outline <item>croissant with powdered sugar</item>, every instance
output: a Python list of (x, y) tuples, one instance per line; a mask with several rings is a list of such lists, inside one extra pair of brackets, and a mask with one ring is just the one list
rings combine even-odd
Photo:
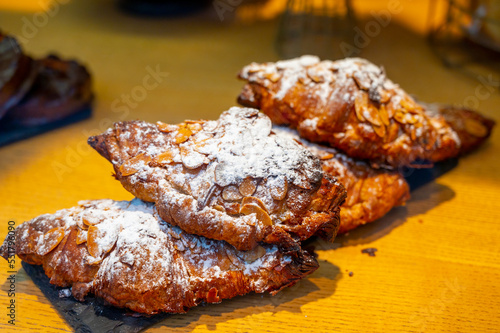
[(298, 141), (319, 158), (325, 173), (339, 180), (345, 188), (347, 193), (347, 200), (341, 205), (339, 234), (347, 232), (361, 225), (372, 222), (384, 216), (395, 206), (403, 205), (410, 197), (408, 184), (402, 175), (398, 172), (384, 169), (373, 169), (368, 162), (354, 159), (336, 149), (322, 145), (312, 143), (300, 137), (296, 131), (283, 126), (274, 126), (273, 131), (280, 135), (286, 136)]
[(271, 130), (271, 122), (268, 117), (254, 109), (236, 107), (224, 112), (217, 121), (189, 121), (176, 125), (160, 123), (154, 124), (138, 121), (116, 123), (113, 127), (104, 133), (89, 139), (89, 144), (112, 163), (118, 179), (126, 189), (142, 200), (156, 203), (161, 218), (187, 232), (218, 240), (224, 240), (241, 250), (253, 249), (260, 242), (278, 245), (290, 251), (298, 251), (300, 242), (316, 234), (330, 241), (335, 237), (339, 224), (339, 207), (345, 198), (345, 191), (342, 185), (334, 179), (324, 175), (319, 161), (315, 156), (295, 141), (275, 135)]
[[(313, 142), (326, 143), (344, 152), (351, 157), (370, 160), (374, 166), (396, 167), (406, 165), (426, 164), (457, 156), (463, 152), (461, 138), (441, 113), (430, 112), (426, 107), (418, 103), (397, 85), (387, 78), (383, 69), (363, 59), (357, 58), (349, 58), (335, 61), (320, 61), (318, 57), (304, 56), (296, 59), (261, 64), (253, 63), (243, 68), (238, 76), (247, 82), (238, 98), (240, 104), (260, 109), (270, 117), (275, 124), (283, 124), (297, 129), (301, 136)], [(494, 122), (481, 117), (468, 117), (468, 127), (473, 135), (467, 136), (467, 146), (477, 146), (489, 136)]]
[[(277, 246), (264, 244), (246, 252), (241, 252), (225, 242), (212, 240), (186, 233), (160, 219), (153, 204), (135, 199), (131, 202), (107, 200), (83, 201), (76, 207), (59, 211), (52, 215), (46, 214), (20, 225), (16, 229), (16, 246), (9, 248), (9, 237), (0, 248), (0, 255), (6, 259), (16, 253), (22, 260), (35, 265), (42, 265), (51, 283), (60, 287), (71, 287), (72, 296), (81, 301), (90, 293), (103, 300), (108, 304), (146, 314), (162, 312), (182, 313), (202, 302), (217, 303), (224, 299), (253, 292), (261, 293), (265, 292), (276, 293), (283, 288), (294, 284), (301, 278), (317, 269), (319, 264), (311, 254), (301, 250), (293, 255), (284, 254)], [(15, 247), (15, 253), (8, 252)]]

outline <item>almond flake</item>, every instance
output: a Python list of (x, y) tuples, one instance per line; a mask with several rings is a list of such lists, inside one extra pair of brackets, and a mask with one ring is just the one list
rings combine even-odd
[(177, 130), (178, 128), (178, 126), (176, 125), (167, 124), (162, 122), (157, 122), (158, 129), (162, 132), (167, 133), (169, 133)]
[(225, 187), (222, 193), (222, 196), (224, 200), (229, 201), (235, 201), (240, 200), (242, 199), (242, 195), (237, 187), (233, 185), (228, 185), (230, 186)]
[(254, 180), (250, 177), (246, 177), (239, 186), (239, 192), (244, 196), (250, 196), (255, 192), (256, 188), (256, 184)]
[(257, 205), (263, 209), (264, 211), (268, 212), (268, 210), (264, 203), (259, 199), (259, 198), (250, 196), (248, 197), (244, 197), (241, 204), (243, 205), (248, 204), (253, 204)]
[(474, 119), (470, 118), (466, 118), (464, 121), (465, 130), (470, 134), (476, 137), (484, 137), (488, 135), (488, 129), (480, 122)]
[(256, 204), (244, 204), (246, 205), (242, 205), (240, 209), (240, 213), (247, 215), (254, 213), (256, 214), (256, 219), (265, 225), (270, 226), (274, 225), (273, 224), (272, 220), (269, 215), (269, 214)]
[(57, 227), (50, 230), (46, 233), (44, 234), (43, 239), (43, 243), (38, 246), (37, 250), (37, 254), (41, 256), (43, 256), (49, 253), (56, 248), (59, 243), (61, 242), (64, 237), (64, 228), (60, 227)]
[(78, 229), (76, 241), (77, 245), (79, 245), (85, 243), (87, 240), (87, 231), (83, 230), (80, 229), (79, 231)]

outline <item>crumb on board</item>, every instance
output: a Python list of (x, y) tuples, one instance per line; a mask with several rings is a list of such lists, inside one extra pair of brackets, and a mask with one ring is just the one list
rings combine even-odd
[(379, 250), (376, 248), (364, 248), (366, 249), (362, 249), (361, 252), (364, 253), (368, 254), (368, 255), (373, 257), (376, 256), (375, 252)]

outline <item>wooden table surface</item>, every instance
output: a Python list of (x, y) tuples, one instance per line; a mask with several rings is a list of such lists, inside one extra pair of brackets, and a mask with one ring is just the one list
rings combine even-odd
[[(174, 315), (146, 331), (151, 332), (221, 331), (236, 332), (324, 332), (329, 331), (352, 332), (474, 332), (500, 332), (500, 187), (499, 162), (500, 132), (497, 128), (488, 142), (476, 152), (462, 159), (456, 168), (412, 193), (412, 198), (405, 207), (395, 208), (381, 220), (339, 237), (331, 245), (318, 240), (313, 242), (319, 255), (320, 268), (306, 279), (274, 296), (253, 294), (224, 301), (220, 304), (196, 307), (184, 315)], [(119, 200), (133, 198), (111, 177), (111, 165), (85, 145), (88, 136), (105, 130), (112, 122), (127, 119), (159, 120), (174, 123), (187, 119), (216, 119), (219, 113), (236, 104), (235, 99), (242, 85), (235, 77), (240, 67), (252, 61), (273, 61), (279, 59), (273, 48), (277, 20), (237, 23), (218, 20), (216, 14), (169, 20), (148, 20), (126, 16), (115, 10), (112, 1), (78, 1), (59, 1), (59, 11), (45, 21), (24, 7), (12, 8), (12, 1), (0, 2), (0, 28), (22, 37), (26, 51), (38, 57), (54, 51), (65, 57), (76, 57), (86, 64), (93, 73), (96, 100), (93, 118), (31, 139), (0, 148), (0, 237), (6, 236), (8, 221), (14, 221), (17, 225), (36, 216), (72, 206), (82, 199), (110, 198)], [(361, 55), (386, 68), (388, 76), (409, 92), (426, 101), (459, 104), (475, 101), (480, 112), (500, 120), (499, 72), (483, 74), (492, 83), (487, 87), (459, 72), (444, 68), (429, 47), (414, 21), (405, 24), (404, 17), (412, 16), (420, 23), (425, 17), (425, 6), (401, 0), (404, 10), (363, 49)], [(0, 260), (0, 328), (7, 332), (49, 332), (72, 331), (26, 274), (16, 259), (16, 327), (7, 324), (6, 309), (9, 299), (8, 265)], [(149, 68), (166, 73), (157, 87), (128, 105), (122, 101), (123, 96), (139, 91)], [(378, 248), (374, 258), (360, 252), (366, 247)], [(386, 8), (386, 1), (377, 1), (381, 8)], [(27, 25), (38, 23), (31, 31)]]

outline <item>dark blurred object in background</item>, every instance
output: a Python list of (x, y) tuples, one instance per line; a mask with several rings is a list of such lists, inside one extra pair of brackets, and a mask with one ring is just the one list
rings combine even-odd
[(90, 117), (93, 98), (90, 74), (84, 66), (73, 60), (65, 60), (53, 55), (39, 59), (34, 59), (25, 54), (21, 46), (14, 37), (0, 32), (0, 146), (54, 129)]
[(437, 16), (437, 2), (433, 1), (430, 2), (429, 20), (431, 24), (429, 37), (431, 44), (438, 55), (446, 66), (459, 69), (472, 76), (476, 77), (495, 71), (500, 72), (500, 0), (447, 0), (444, 19)]
[(119, 0), (118, 4), (120, 8), (129, 13), (136, 15), (163, 17), (170, 17), (188, 15), (199, 11), (209, 6), (212, 2), (212, 0)]
[(319, 2), (312, 0), (288, 0), (285, 11), (282, 16), (277, 37), (277, 50), (280, 56), (286, 58), (291, 58), (300, 56), (304, 54), (312, 54), (331, 60), (347, 57), (348, 50), (342, 46), (351, 43), (354, 38), (356, 24), (351, 4), (351, 0), (332, 0)]

